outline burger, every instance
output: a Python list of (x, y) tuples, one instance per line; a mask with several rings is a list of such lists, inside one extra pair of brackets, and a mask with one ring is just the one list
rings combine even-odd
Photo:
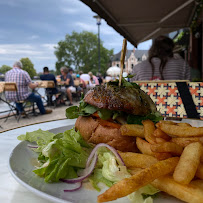
[(135, 83), (128, 82), (122, 77), (122, 82), (120, 86), (118, 85), (119, 81), (109, 82), (107, 84), (103, 85), (96, 86), (92, 89), (87, 92), (80, 102), (79, 106), (73, 106), (66, 109), (66, 116), (70, 119), (77, 118), (75, 125), (76, 131), (79, 131), (83, 138), (87, 141), (94, 144), (105, 143), (121, 151), (126, 151), (137, 152), (136, 142), (136, 138), (129, 136), (122, 136), (120, 130), (121, 125), (126, 124), (141, 124), (142, 120), (150, 119), (151, 121), (157, 122), (163, 118), (158, 111), (157, 113), (156, 107), (150, 96), (140, 89), (140, 86)]

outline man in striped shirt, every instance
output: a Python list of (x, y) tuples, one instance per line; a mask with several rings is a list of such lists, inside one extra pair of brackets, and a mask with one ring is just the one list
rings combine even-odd
[(53, 111), (49, 109), (45, 109), (42, 101), (40, 96), (38, 95), (33, 94), (35, 93), (30, 92), (29, 88), (34, 89), (39, 85), (37, 83), (33, 84), (29, 75), (26, 71), (22, 70), (22, 64), (20, 61), (16, 61), (13, 66), (13, 69), (12, 69), (6, 73), (5, 78), (5, 82), (15, 82), (17, 85), (17, 91), (6, 91), (6, 98), (10, 101), (12, 101), (16, 103), (16, 106), (18, 110), (21, 114), (24, 114), (23, 104), (19, 101), (24, 101), (26, 100), (32, 102), (36, 102), (36, 103), (41, 114), (47, 114), (52, 112)]

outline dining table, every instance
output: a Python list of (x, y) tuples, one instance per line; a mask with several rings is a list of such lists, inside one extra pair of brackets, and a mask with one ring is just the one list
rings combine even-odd
[(24, 134), (27, 132), (31, 132), (40, 129), (45, 130), (49, 130), (54, 128), (58, 128), (66, 126), (74, 125), (75, 123), (75, 119), (69, 120), (71, 119), (61, 119), (63, 120), (58, 120), (54, 121), (39, 123), (22, 127), (0, 133), (0, 181), (1, 179), (0, 188), (0, 202), (5, 203), (20, 203), (24, 202), (35, 203), (39, 202), (44, 203), (57, 202), (52, 200), (50, 200), (39, 196), (34, 193), (30, 192), (27, 188), (18, 183), (15, 178), (11, 175), (9, 168), (9, 158), (11, 155), (14, 148), (21, 142), (17, 138), (19, 135)]

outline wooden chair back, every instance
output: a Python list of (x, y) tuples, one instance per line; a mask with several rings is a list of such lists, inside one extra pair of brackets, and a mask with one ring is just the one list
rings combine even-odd
[(38, 82), (38, 88), (54, 88), (55, 86), (55, 85), (54, 81), (51, 80), (47, 81), (43, 81), (39, 80), (41, 81), (36, 81), (37, 84)]
[(80, 85), (80, 80), (74, 80), (74, 86), (76, 87)]
[(4, 90), (4, 88), (5, 82), (0, 82), (0, 92), (1, 94)]
[(15, 82), (5, 82), (4, 87), (4, 91), (17, 91), (17, 86)]

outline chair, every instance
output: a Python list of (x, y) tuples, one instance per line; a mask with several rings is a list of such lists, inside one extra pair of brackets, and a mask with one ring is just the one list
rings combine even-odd
[[(10, 109), (5, 121), (3, 122), (6, 122), (10, 116), (11, 114), (15, 116), (16, 120), (19, 121), (21, 117), (21, 113), (20, 115), (19, 113), (15, 105), (16, 104), (12, 104), (14, 103), (10, 101), (6, 98), (6, 94), (5, 96), (5, 100), (3, 100), (6, 104), (7, 102), (7, 104), (9, 108)], [(4, 87), (4, 94), (5, 92), (6, 91), (12, 91), (17, 92), (17, 86), (15, 82), (5, 82)], [(24, 104), (24, 108), (26, 104), (26, 101), (19, 101), (21, 100), (15, 102)], [(18, 98), (18, 93), (17, 96)]]
[(183, 97), (180, 93), (180, 88), (178, 87), (179, 83), (186, 83), (186, 85), (182, 91), (186, 91), (188, 87), (190, 94), (191, 92), (191, 99), (194, 105), (194, 107), (202, 120), (203, 116), (203, 90), (202, 92), (203, 86), (203, 82), (190, 82), (186, 80), (184, 81), (135, 81), (136, 83), (140, 85), (141, 89), (150, 95), (151, 99), (153, 100), (157, 107), (157, 110), (160, 111), (163, 116), (170, 117), (176, 117), (189, 118), (188, 112), (187, 110), (188, 104), (185, 104)]
[(81, 93), (83, 89), (81, 86), (81, 84), (79, 80), (74, 80), (74, 87), (76, 88), (76, 92), (74, 93), (72, 93), (73, 98), (77, 99), (76, 100), (76, 101), (80, 101)]
[[(39, 83), (39, 87), (42, 88), (46, 88), (45, 93), (46, 93), (47, 101), (46, 99), (47, 105), (47, 106), (51, 106), (53, 104), (55, 108), (57, 105), (58, 98), (59, 100), (62, 93), (61, 92), (53, 93), (52, 88), (55, 88), (55, 84), (54, 81), (50, 80), (51, 81), (41, 81), (37, 83)], [(53, 103), (52, 98), (52, 97), (55, 96), (55, 99)]]

